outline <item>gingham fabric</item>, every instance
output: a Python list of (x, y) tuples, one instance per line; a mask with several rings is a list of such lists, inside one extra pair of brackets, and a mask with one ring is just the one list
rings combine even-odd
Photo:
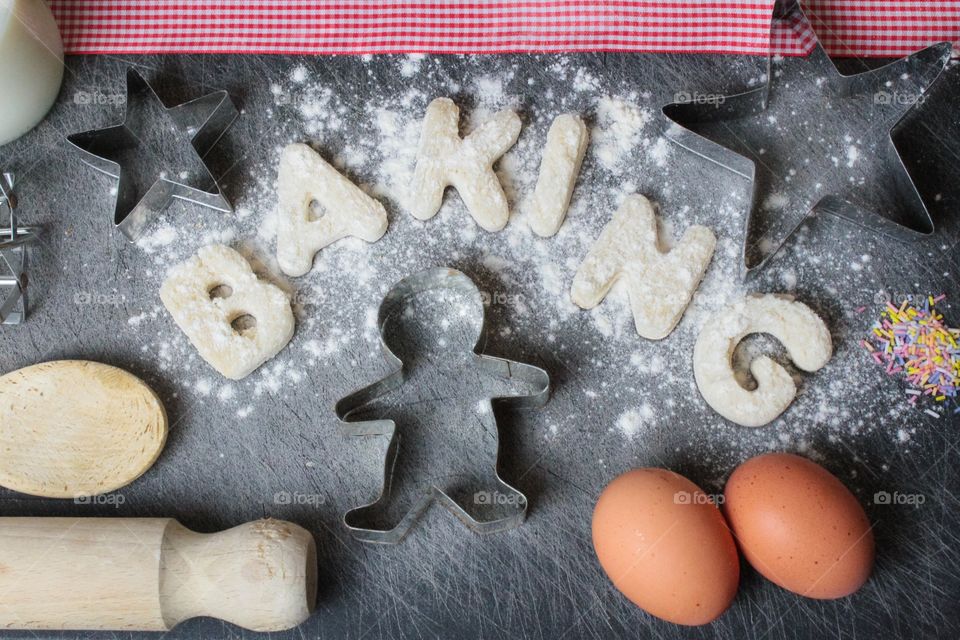
[[(771, 38), (769, 27), (773, 0), (305, 0), (48, 0), (60, 25), (67, 53), (255, 53), (300, 54), (562, 52), (593, 51), (766, 54), (771, 43), (774, 54), (795, 55), (808, 52), (813, 38), (787, 25), (778, 25)], [(829, 54), (840, 56), (902, 56), (937, 41), (960, 41), (960, 0), (809, 0), (803, 4)]]

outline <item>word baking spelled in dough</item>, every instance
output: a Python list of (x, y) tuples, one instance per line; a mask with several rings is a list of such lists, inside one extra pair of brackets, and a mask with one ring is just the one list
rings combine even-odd
[(581, 118), (574, 114), (564, 114), (555, 118), (547, 134), (547, 140), (541, 162), (538, 180), (535, 189), (529, 219), (529, 225), (534, 232), (543, 237), (549, 237), (556, 234), (565, 218), (588, 143), (588, 130)]
[(575, 275), (571, 292), (572, 301), (583, 309), (591, 309), (600, 303), (619, 279), (625, 280), (637, 334), (648, 339), (661, 339), (670, 334), (680, 320), (709, 264), (716, 245), (715, 235), (708, 228), (701, 226), (690, 227), (676, 246), (668, 253), (660, 252), (656, 217), (653, 205), (642, 195), (633, 194), (627, 197), (612, 219), (605, 227)]
[(213, 245), (200, 249), (196, 256), (173, 268), (161, 287), (160, 296), (163, 304), (203, 358), (220, 373), (229, 379), (241, 379), (278, 353), (290, 340), (294, 331), (294, 318), (288, 294), (275, 285), (259, 280), (246, 260), (237, 251), (222, 245)]
[(746, 298), (731, 305), (716, 315), (720, 320), (707, 323), (699, 334), (694, 351), (694, 372), (697, 385), (706, 402), (725, 418), (742, 426), (757, 427), (770, 423), (788, 407), (796, 395), (796, 385), (787, 370), (767, 356), (759, 356), (750, 363), (750, 371), (758, 386), (752, 391), (746, 389), (736, 380), (732, 363), (734, 351), (741, 340), (749, 334), (760, 333), (769, 334), (781, 342), (795, 365), (804, 371), (813, 372), (823, 367), (832, 356), (831, 336), (825, 323), (807, 306), (788, 297), (770, 294)]
[(499, 231), (507, 224), (509, 213), (507, 199), (492, 166), (516, 141), (522, 127), (519, 117), (511, 111), (500, 111), (464, 138), (459, 138), (459, 108), (448, 98), (438, 98), (431, 102), (425, 115), (418, 154), (408, 204), (411, 213), (420, 220), (430, 219), (439, 211), (446, 186), (454, 186), (472, 216), (481, 227), (488, 231)]
[[(278, 175), (279, 207), (277, 238), (277, 259), (283, 272), (291, 276), (301, 276), (310, 271), (315, 252), (340, 239), (350, 235), (372, 243), (382, 237), (388, 226), (386, 211), (381, 203), (369, 196), (325, 161), (310, 146), (303, 144), (291, 144), (284, 149), (280, 161)], [(315, 202), (324, 211), (318, 219), (311, 220), (311, 210)]]

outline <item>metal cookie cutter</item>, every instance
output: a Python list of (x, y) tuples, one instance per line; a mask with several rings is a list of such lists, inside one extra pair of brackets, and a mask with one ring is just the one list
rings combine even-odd
[[(227, 93), (223, 89), (173, 107), (166, 107), (154, 90), (132, 66), (126, 74), (126, 113), (122, 123), (111, 127), (68, 135), (69, 142), (83, 152), (83, 161), (90, 166), (118, 180), (114, 223), (130, 241), (135, 241), (153, 216), (166, 208), (173, 199), (180, 199), (223, 212), (232, 212), (232, 207), (206, 163), (206, 156), (239, 114)], [(149, 162), (162, 167), (151, 176), (142, 176), (133, 170)]]
[(6, 291), (0, 303), (0, 321), (4, 324), (20, 324), (26, 320), (28, 307), (27, 290), (27, 267), (28, 245), (37, 239), (37, 228), (19, 226), (16, 213), (18, 202), (13, 190), (15, 181), (13, 173), (3, 173), (0, 177), (0, 225), (3, 217), (8, 215), (9, 225), (0, 229), (0, 260), (5, 268), (4, 273), (0, 274), (0, 290)]
[(481, 313), (479, 334), (470, 354), (472, 359), (485, 373), (504, 379), (514, 379), (530, 385), (535, 390), (532, 394), (504, 397), (494, 397), (489, 400), (492, 410), (481, 415), (490, 433), (498, 434), (495, 413), (496, 407), (541, 407), (547, 402), (550, 391), (550, 380), (547, 372), (539, 367), (481, 354), (481, 347), (485, 332), (485, 318), (482, 295), (472, 280), (460, 271), (448, 268), (433, 268), (400, 280), (387, 294), (379, 307), (378, 324), (383, 355), (392, 370), (386, 377), (339, 400), (334, 408), (345, 434), (355, 436), (390, 436), (385, 462), (383, 488), (378, 500), (347, 512), (342, 520), (354, 536), (364, 541), (389, 544), (399, 543), (435, 499), (477, 533), (489, 533), (506, 530), (520, 525), (526, 517), (527, 498), (499, 476), (499, 444), (494, 469), (496, 480), (506, 489), (518, 496), (519, 509), (508, 517), (481, 521), (475, 519), (446, 492), (435, 485), (427, 488), (395, 527), (387, 530), (362, 527), (352, 523), (359, 511), (387, 502), (390, 493), (400, 436), (395, 422), (389, 419), (367, 420), (351, 419), (352, 415), (377, 399), (399, 388), (407, 380), (407, 368), (393, 350), (386, 329), (388, 322), (398, 317), (406, 301), (428, 291), (449, 290), (468, 296)]
[[(744, 278), (763, 269), (809, 219), (821, 213), (835, 216), (867, 230), (903, 241), (916, 241), (933, 235), (934, 225), (929, 210), (903, 161), (895, 142), (904, 127), (906, 117), (917, 101), (906, 105), (891, 126), (883, 154), (884, 172), (897, 192), (900, 208), (915, 226), (907, 226), (862, 208), (835, 194), (827, 194), (816, 200), (795, 225), (758, 260), (753, 260), (749, 251), (749, 234), (758, 212), (757, 166), (755, 161), (686, 128), (684, 124), (733, 121), (759, 115), (768, 109), (773, 79), (770, 50), (767, 57), (767, 74), (765, 83), (759, 88), (709, 101), (674, 102), (663, 107), (661, 112), (674, 123), (664, 135), (676, 144), (749, 180), (752, 186), (750, 208), (746, 219), (742, 252), (742, 273)], [(950, 59), (952, 45), (947, 42), (935, 44), (909, 56), (873, 70), (853, 75), (842, 75), (825, 52), (798, 1), (777, 2), (774, 18), (787, 21), (796, 30), (814, 39), (815, 45), (807, 60), (822, 78), (823, 89), (839, 99), (873, 94), (876, 102), (878, 96), (889, 95), (901, 78), (921, 78), (921, 92), (936, 81)]]

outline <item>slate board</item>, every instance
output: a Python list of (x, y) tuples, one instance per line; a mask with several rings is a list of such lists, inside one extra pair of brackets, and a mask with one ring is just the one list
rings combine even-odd
[[(453, 93), (470, 110), (473, 79), (512, 70), (508, 91), (519, 100), (528, 145), (539, 145), (550, 118), (562, 108), (592, 114), (598, 96), (650, 92), (637, 99), (655, 112), (647, 132), (654, 138), (668, 126), (655, 109), (678, 91), (721, 92), (743, 88), (758, 75), (761, 60), (726, 57), (599, 55), (563, 57), (569, 69), (585, 69), (600, 80), (595, 91), (572, 92), (570, 78), (551, 72), (552, 56), (439, 57), (420, 62), (430, 75), (398, 73), (403, 58), (204, 56), (69, 57), (64, 88), (51, 116), (32, 134), (0, 150), (1, 164), (18, 172), (23, 221), (45, 227), (29, 273), (34, 307), (27, 325), (3, 328), (2, 371), (54, 358), (89, 358), (128, 368), (156, 387), (170, 414), (171, 438), (157, 465), (122, 493), (122, 504), (89, 505), (0, 493), (5, 515), (170, 516), (199, 531), (216, 531), (263, 515), (292, 520), (312, 530), (319, 543), (321, 585), (317, 613), (301, 627), (272, 637), (344, 638), (682, 638), (957, 637), (960, 632), (960, 518), (958, 514), (960, 422), (901, 410), (898, 385), (857, 355), (856, 343), (886, 292), (945, 292), (956, 300), (960, 231), (958, 76), (955, 66), (927, 98), (922, 118), (909, 122), (906, 154), (933, 206), (938, 232), (932, 240), (908, 247), (824, 220), (813, 224), (801, 243), (815, 250), (788, 251), (751, 290), (775, 290), (791, 268), (798, 294), (830, 323), (843, 365), (806, 378), (801, 399), (833, 384), (831, 411), (818, 419), (811, 405), (758, 432), (738, 428), (715, 416), (696, 393), (688, 354), (697, 329), (686, 319), (669, 347), (643, 343), (617, 315), (613, 334), (605, 337), (586, 313), (561, 316), (545, 300), (542, 275), (524, 265), (491, 270), (489, 257), (503, 252), (504, 235), (461, 237), (467, 215), (452, 192), (439, 218), (416, 225), (392, 198), (386, 198), (392, 227), (381, 243), (347, 252), (331, 248), (331, 267), (306, 277), (323, 296), (303, 302), (291, 353), (302, 354), (306, 340), (337, 334), (345, 348), (312, 365), (298, 365), (299, 384), (285, 379), (277, 392), (239, 385), (234, 399), (218, 399), (219, 379), (192, 354), (167, 314), (155, 311), (163, 260), (127, 243), (111, 228), (111, 180), (86, 168), (65, 141), (66, 134), (113, 123), (122, 113), (111, 97), (121, 93), (125, 66), (138, 64), (170, 100), (195, 98), (198, 88), (227, 88), (243, 112), (210, 159), (234, 202), (262, 202), (282, 143), (312, 139), (304, 122), (270, 85), (289, 90), (291, 71), (303, 64), (314, 82), (330, 87), (343, 124), (318, 142), (329, 158), (372, 131), (363, 105), (393, 99), (417, 85), (426, 97)], [(436, 263), (456, 266), (475, 278), (483, 290), (528, 300), (525, 316), (509, 303), (490, 306), (488, 352), (543, 366), (553, 375), (554, 397), (544, 410), (505, 417), (501, 437), (503, 473), (531, 498), (527, 524), (507, 533), (478, 537), (440, 509), (432, 509), (402, 546), (377, 548), (350, 539), (339, 521), (342, 512), (377, 495), (384, 443), (348, 441), (339, 435), (331, 406), (337, 398), (385, 372), (366, 318), (382, 290), (400, 277)], [(806, 601), (776, 587), (745, 566), (739, 595), (728, 613), (708, 627), (687, 629), (653, 619), (620, 597), (599, 569), (590, 542), (590, 511), (601, 488), (617, 474), (635, 466), (668, 466), (715, 492), (738, 461), (770, 449), (812, 451), (862, 499), (875, 526), (879, 554), (875, 574), (858, 594), (838, 602)], [(629, 179), (608, 176), (589, 155), (577, 194), (594, 235), (612, 212), (621, 182), (659, 201), (667, 217), (687, 206), (738, 250), (743, 221), (712, 217), (718, 209), (745, 211), (749, 186), (725, 170), (673, 149), (662, 167), (641, 152), (629, 157)], [(176, 243), (185, 257), (203, 234), (232, 221), (181, 202), (169, 210), (165, 223), (182, 225)], [(256, 636), (216, 620), (200, 619), (184, 623), (167, 636), (181, 638)], [(647, 401), (657, 416), (630, 440), (615, 426), (623, 413)], [(348, 266), (368, 250), (376, 284), (355, 287)], [(921, 506), (871, 504), (878, 490), (923, 495)], [(630, 358), (637, 353), (643, 361), (667, 354), (659, 373), (640, 375)], [(93, 634), (6, 632), (11, 637), (134, 637), (127, 633)], [(256, 233), (263, 211), (251, 211), (235, 241)], [(373, 170), (361, 163), (347, 172), (362, 181), (374, 182)], [(729, 278), (736, 255), (727, 253), (720, 276)], [(850, 269), (864, 252), (874, 257), (869, 266)], [(565, 240), (580, 252), (591, 237)], [(844, 122), (829, 125), (838, 138), (848, 132)], [(947, 316), (960, 323), (960, 309), (944, 306)], [(896, 435), (901, 427), (914, 430), (905, 444)], [(282, 505), (282, 492), (307, 496)], [(790, 139), (767, 152), (789, 152)], [(213, 381), (210, 396), (198, 380)], [(178, 350), (163, 358), (167, 341)]]

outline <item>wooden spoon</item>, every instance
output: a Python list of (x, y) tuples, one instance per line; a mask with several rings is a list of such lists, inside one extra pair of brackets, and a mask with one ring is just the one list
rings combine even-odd
[(163, 447), (167, 436), (167, 415), (156, 394), (140, 379), (121, 369), (92, 361), (66, 360), (33, 365), (0, 377), (0, 485), (20, 492), (43, 497), (72, 498), (110, 492), (133, 481), (154, 463)]

